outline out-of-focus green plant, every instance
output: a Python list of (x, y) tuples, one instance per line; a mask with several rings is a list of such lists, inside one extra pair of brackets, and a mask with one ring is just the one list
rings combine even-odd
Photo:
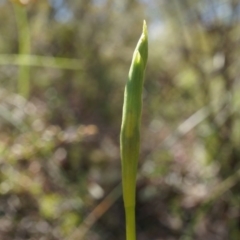
[[(30, 54), (31, 48), (30, 37), (30, 33), (28, 21), (27, 14), (25, 7), (21, 1), (13, 1), (13, 5), (16, 18), (17, 25), (18, 31), (19, 51), (19, 54)], [(29, 96), (30, 90), (30, 70), (29, 66), (23, 66), (23, 65), (19, 67), (18, 90), (19, 94), (26, 98), (30, 97)]]
[(123, 110), (121, 133), (120, 141), (121, 147), (122, 171), (123, 193), (124, 203), (126, 218), (126, 230), (127, 240), (136, 240), (135, 221), (135, 207), (136, 185), (136, 180), (138, 160), (139, 156), (140, 144), (140, 128), (142, 105), (142, 93), (144, 74), (146, 66), (148, 55), (148, 43), (147, 26), (144, 20), (143, 27), (143, 31), (138, 43), (134, 52), (127, 83), (125, 88)]

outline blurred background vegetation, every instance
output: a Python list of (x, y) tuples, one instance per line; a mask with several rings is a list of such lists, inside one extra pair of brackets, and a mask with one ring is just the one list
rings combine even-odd
[(147, 20), (149, 29), (149, 57), (144, 88), (144, 101), (142, 133), (142, 146), (137, 191), (137, 231), (139, 240), (240, 240), (240, 84), (239, 79), (240, 63), (239, 59), (240, 33), (240, 3), (236, 0), (70, 0), (0, 0), (0, 190), (0, 240), (72, 240), (76, 239), (99, 240), (121, 240), (125, 238), (125, 224), (120, 182), (121, 176), (119, 153), (119, 136), (124, 88), (133, 50), (141, 32), (143, 18)]

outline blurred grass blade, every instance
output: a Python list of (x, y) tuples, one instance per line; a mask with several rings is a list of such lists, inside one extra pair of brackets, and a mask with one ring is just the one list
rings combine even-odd
[(64, 58), (52, 57), (44, 56), (20, 54), (0, 54), (0, 65), (15, 65), (24, 66), (39, 67), (56, 68), (63, 69), (76, 70), (83, 69), (83, 61), (76, 59)]
[[(16, 19), (18, 31), (19, 47), (19, 54), (30, 54), (31, 49), (30, 38), (30, 34), (28, 22), (26, 9), (25, 7), (13, 2), (14, 11)], [(27, 98), (29, 97), (30, 89), (30, 70), (29, 66), (20, 65), (19, 69), (18, 86), (18, 93), (24, 97)]]

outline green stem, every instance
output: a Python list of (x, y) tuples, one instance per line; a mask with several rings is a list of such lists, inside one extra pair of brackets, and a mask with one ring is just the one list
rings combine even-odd
[[(19, 4), (13, 3), (14, 10), (18, 29), (19, 49), (19, 54), (30, 54), (30, 34), (28, 22), (27, 13), (25, 7), (26, 6), (20, 6)], [(21, 66), (19, 67), (18, 86), (18, 93), (22, 95), (23, 97), (27, 98), (29, 97), (30, 87), (30, 70), (29, 66)]]
[(142, 95), (144, 75), (148, 54), (148, 47), (147, 26), (144, 20), (142, 34), (134, 51), (127, 82), (125, 87), (124, 98), (122, 122), (120, 138), (121, 159), (122, 165), (123, 196), (126, 218), (126, 230), (127, 240), (136, 240), (135, 215), (136, 182), (138, 161), (140, 149), (140, 127), (141, 123), (142, 101)]
[(126, 220), (126, 240), (136, 240), (136, 234), (135, 217), (135, 206), (131, 207), (129, 207), (125, 208)]

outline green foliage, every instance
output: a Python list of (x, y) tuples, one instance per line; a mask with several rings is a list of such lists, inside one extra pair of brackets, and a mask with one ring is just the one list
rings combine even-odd
[[(8, 240), (23, 239), (69, 239), (124, 240), (124, 216), (120, 184), (121, 180), (119, 138), (121, 120), (122, 94), (133, 49), (140, 32), (139, 23), (147, 18), (149, 34), (149, 57), (145, 83), (143, 89), (143, 104), (141, 134), (141, 151), (139, 157), (139, 173), (136, 191), (136, 226), (139, 239), (239, 239), (239, 178), (240, 139), (239, 128), (239, 49), (239, 1), (233, 0), (205, 1), (201, 0), (161, 1), (112, 1), (46, 1), (13, 1), (1, 0), (0, 5), (0, 185), (0, 239)], [(14, 5), (17, 2), (26, 4)]]

